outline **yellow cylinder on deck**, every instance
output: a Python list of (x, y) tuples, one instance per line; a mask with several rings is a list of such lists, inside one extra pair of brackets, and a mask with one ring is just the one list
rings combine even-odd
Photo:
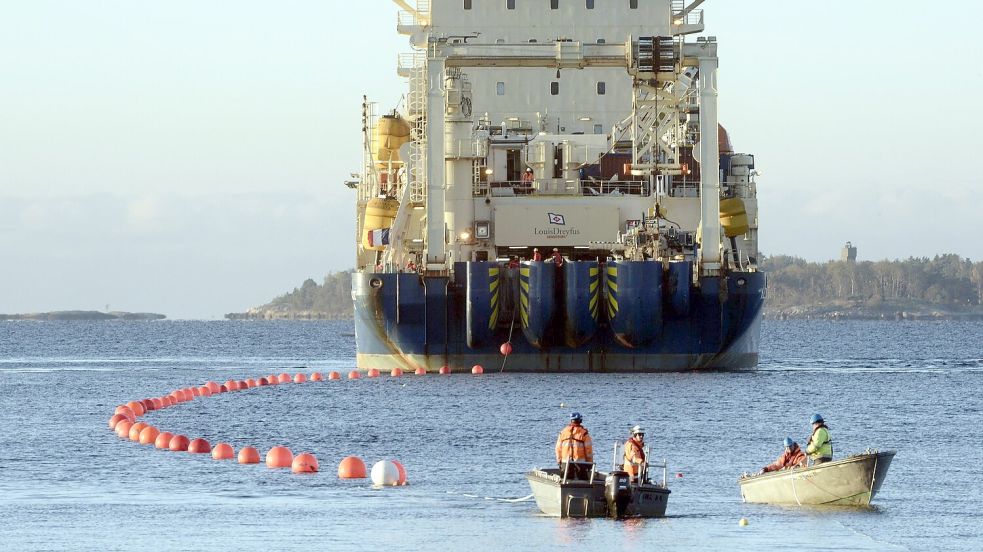
[(399, 149), (402, 145), (410, 140), (410, 124), (397, 114), (381, 116), (376, 126), (373, 141), (373, 154), (376, 161), (381, 165), (392, 163), (401, 163)]
[(370, 242), (369, 235), (373, 230), (390, 228), (396, 216), (399, 207), (399, 203), (396, 199), (380, 198), (375, 198), (368, 201), (365, 208), (365, 214), (363, 227), (362, 244), (364, 249), (379, 251), (384, 250), (386, 246), (379, 244), (374, 246)]
[(720, 200), (720, 222), (726, 237), (730, 238), (746, 234), (749, 230), (749, 224), (744, 202), (739, 198), (728, 198)]

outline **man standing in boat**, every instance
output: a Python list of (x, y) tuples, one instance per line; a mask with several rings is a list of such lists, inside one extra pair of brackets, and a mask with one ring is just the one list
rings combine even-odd
[(570, 417), (570, 422), (560, 433), (557, 439), (555, 447), (556, 461), (562, 471), (565, 463), (569, 463), (569, 469), (568, 476), (577, 479), (584, 479), (588, 477), (593, 459), (592, 441), (587, 429), (582, 424), (582, 415), (578, 412), (573, 412)]
[(635, 425), (631, 431), (631, 436), (626, 442), (624, 446), (624, 461), (623, 468), (634, 481), (640, 478), (643, 471), (642, 467), (646, 462), (646, 458), (644, 448), (644, 429), (639, 425)]
[(786, 437), (784, 441), (785, 450), (775, 462), (761, 469), (760, 473), (765, 473), (805, 466), (806, 462), (806, 456), (797, 443), (790, 437)]
[(811, 420), (813, 431), (807, 444), (806, 451), (812, 464), (820, 464), (831, 461), (833, 456), (832, 443), (827, 427), (822, 416), (817, 413), (812, 416)]

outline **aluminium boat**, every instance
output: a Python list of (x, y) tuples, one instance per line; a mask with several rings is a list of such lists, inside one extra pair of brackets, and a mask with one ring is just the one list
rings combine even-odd
[(743, 477), (738, 480), (744, 502), (795, 505), (818, 505), (869, 506), (883, 483), (896, 451), (868, 451), (846, 458), (801, 468), (796, 468)]

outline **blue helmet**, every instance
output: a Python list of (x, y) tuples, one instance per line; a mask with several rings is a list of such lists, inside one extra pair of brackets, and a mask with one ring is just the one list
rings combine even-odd
[(571, 421), (581, 422), (582, 421), (582, 417), (580, 413), (578, 412), (572, 412), (570, 416)]
[(790, 448), (796, 444), (794, 440), (790, 437), (786, 437), (784, 440), (784, 445), (786, 448)]
[(823, 423), (824, 421), (822, 415), (821, 415), (817, 413), (812, 415), (810, 423), (813, 424), (819, 423)]

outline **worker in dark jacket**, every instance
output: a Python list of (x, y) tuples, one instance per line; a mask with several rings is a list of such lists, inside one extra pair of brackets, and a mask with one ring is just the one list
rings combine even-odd
[(569, 463), (569, 470), (568, 475), (574, 478), (586, 478), (589, 473), (593, 459), (592, 441), (587, 429), (582, 424), (582, 415), (578, 412), (573, 412), (570, 418), (570, 423), (560, 432), (555, 445), (555, 452), (556, 460), (562, 470), (568, 468), (564, 465)]
[(811, 419), (813, 431), (807, 444), (806, 452), (810, 460), (813, 464), (820, 464), (832, 460), (833, 453), (832, 446), (832, 441), (827, 427), (821, 414), (814, 414)]
[(785, 450), (778, 458), (775, 462), (764, 467), (759, 473), (764, 473), (805, 466), (807, 459), (805, 454), (794, 440), (790, 437), (786, 437), (784, 441)]

